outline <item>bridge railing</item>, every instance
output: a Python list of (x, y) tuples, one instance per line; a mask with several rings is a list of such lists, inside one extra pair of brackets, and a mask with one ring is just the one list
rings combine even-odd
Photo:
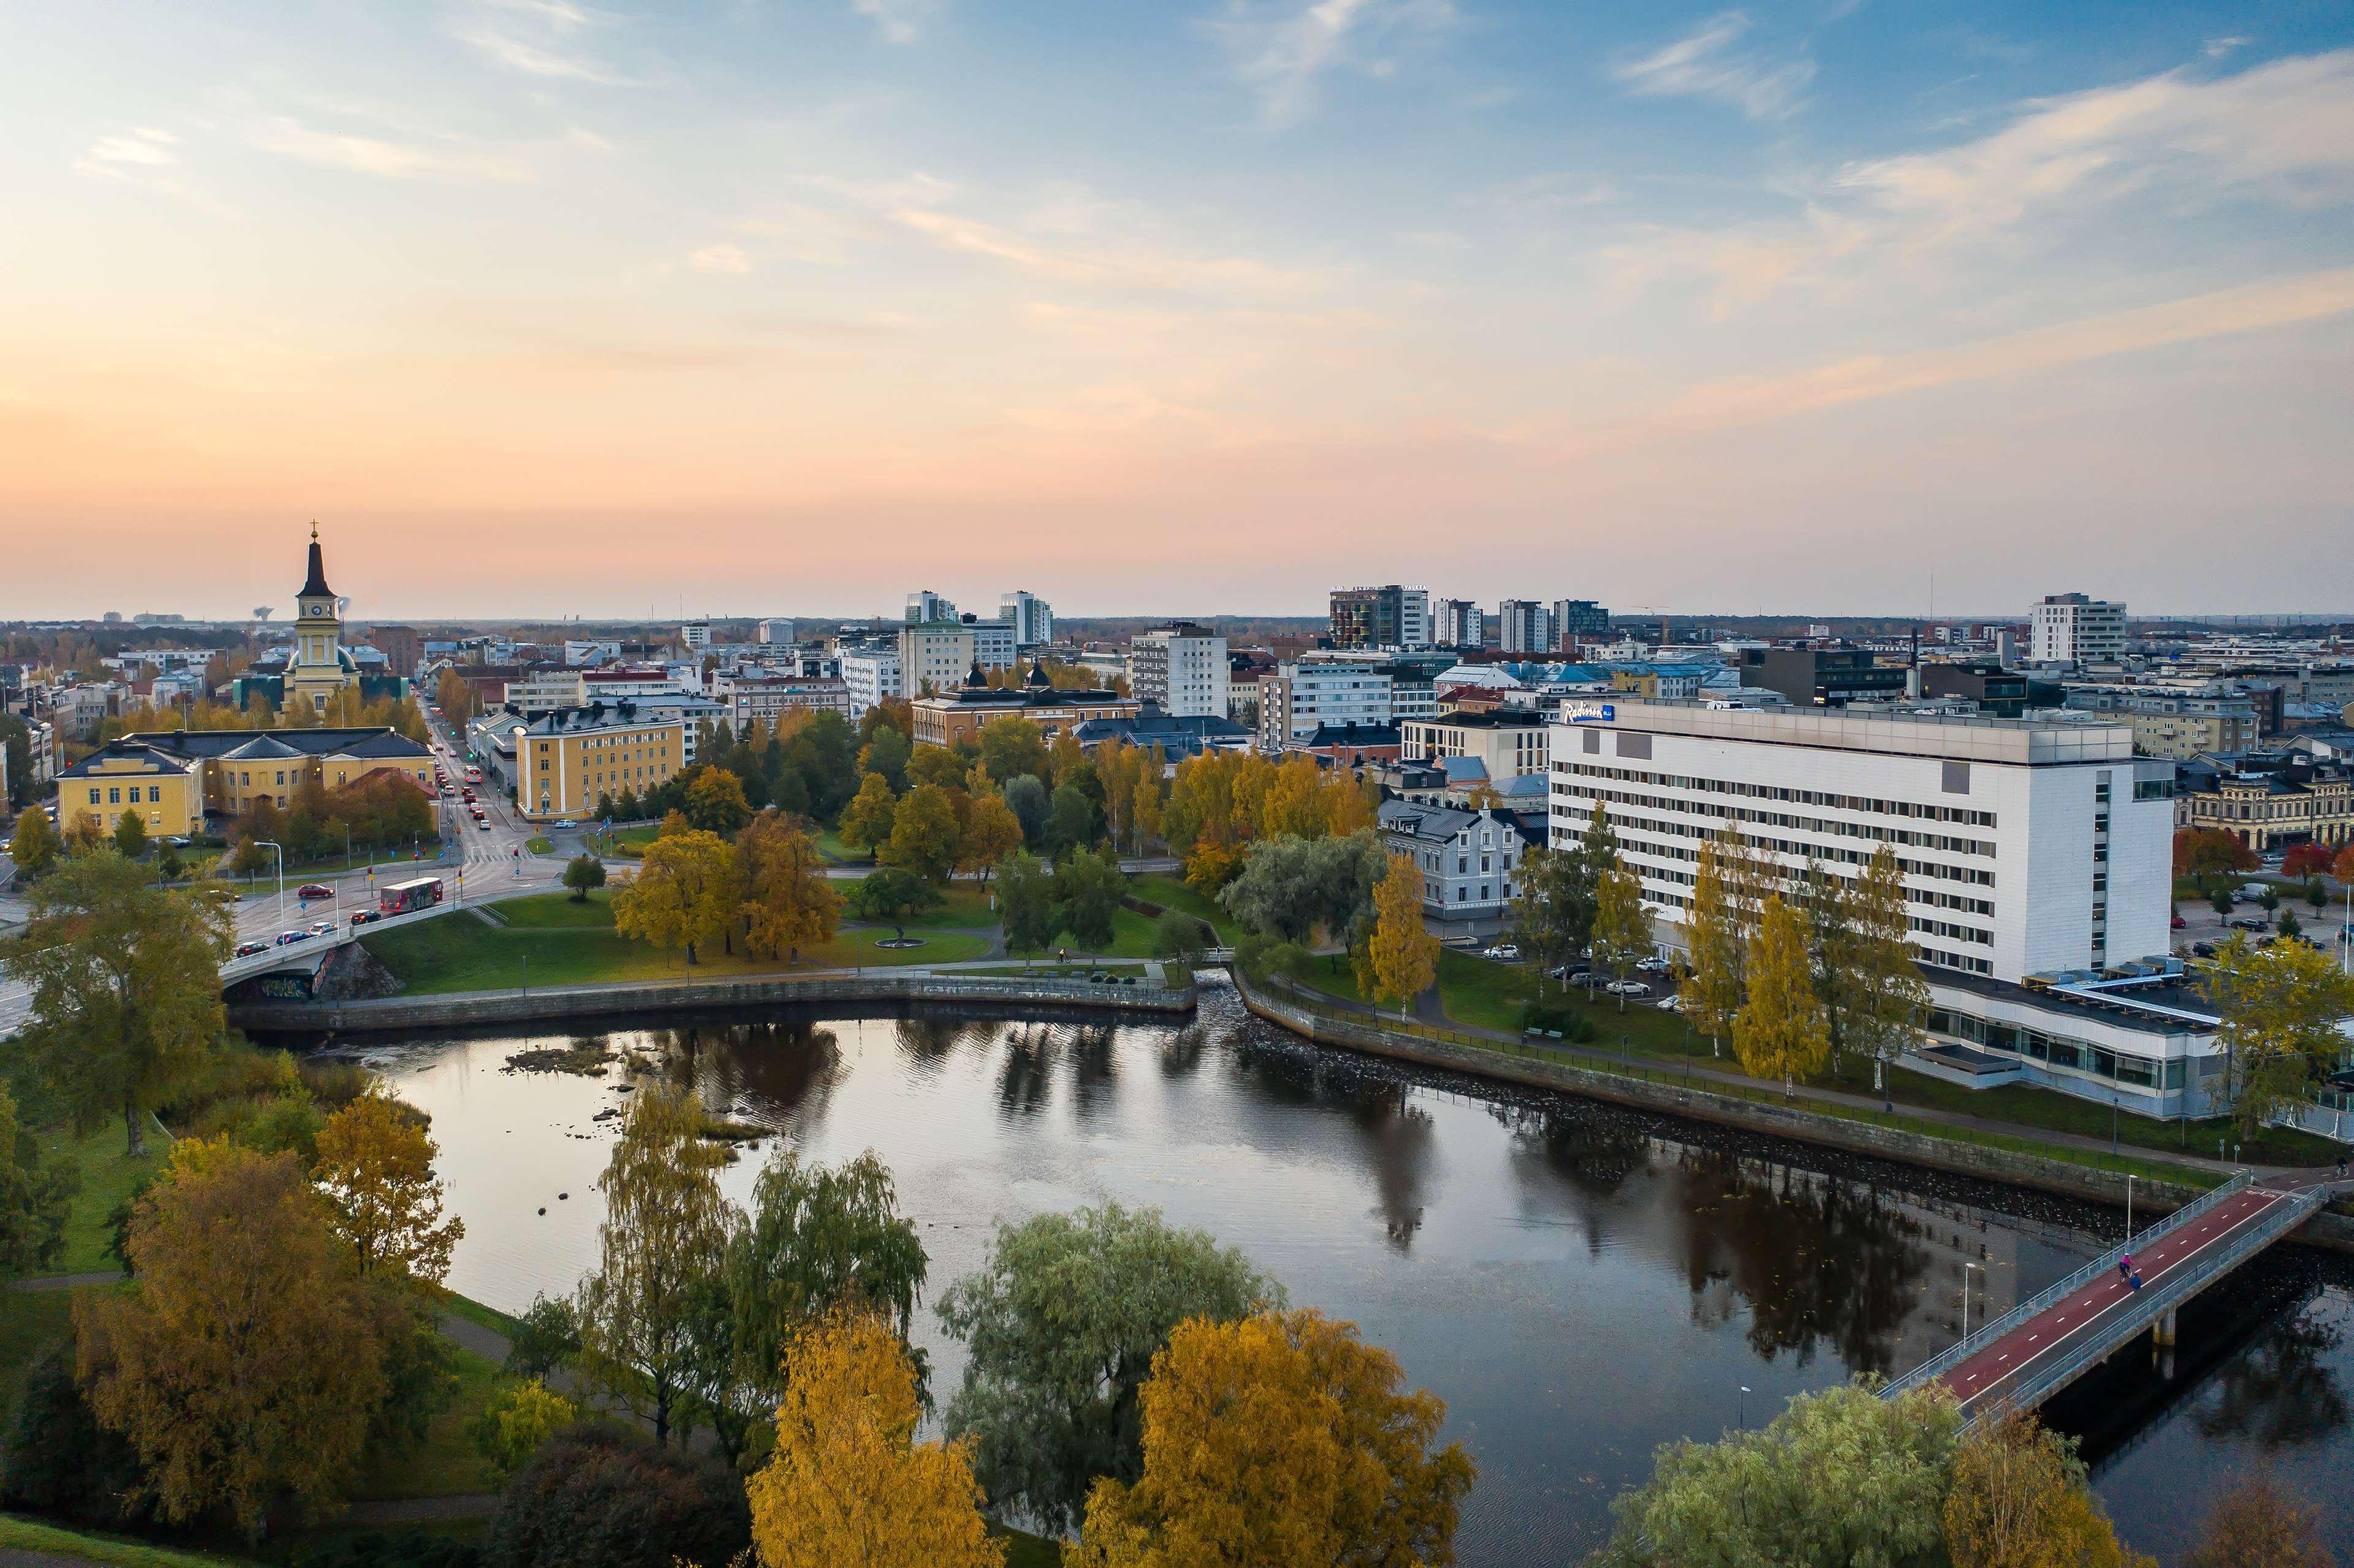
[(2032, 1407), (2115, 1351), (2118, 1345), (2303, 1223), (2324, 1201), (2317, 1191), (2307, 1190), (2285, 1193), (2264, 1211), (2261, 1220), (2189, 1269), (2170, 1274), (2151, 1288), (2138, 1294), (2129, 1311), (2118, 1318), (2111, 1331), (2086, 1340), (2066, 1355), (2023, 1377), (2014, 1371), (1971, 1397), (1967, 1404), (1975, 1407), (1997, 1397), (2020, 1407)]
[(1932, 1381), (2114, 1267), (2120, 1257), (2137, 1245), (2144, 1246), (2204, 1213), (2229, 1197), (2248, 1188), (2253, 1178), (2244, 1171), (2105, 1253), (1952, 1346), (1882, 1387), (1883, 1396), (1892, 1399)]

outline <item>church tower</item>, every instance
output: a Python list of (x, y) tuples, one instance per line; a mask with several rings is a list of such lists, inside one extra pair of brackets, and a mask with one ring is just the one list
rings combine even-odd
[(305, 704), (313, 714), (323, 714), (335, 694), (357, 684), (356, 668), (340, 648), (340, 624), (335, 596), (325, 581), (316, 522), (313, 523), (306, 581), (299, 592), (294, 649), (288, 666), (285, 688), (288, 702)]

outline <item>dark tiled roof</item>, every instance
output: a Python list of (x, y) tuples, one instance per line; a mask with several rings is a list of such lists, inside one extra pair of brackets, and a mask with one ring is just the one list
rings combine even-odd
[(339, 728), (202, 731), (149, 733), (124, 737), (186, 758), (203, 759), (225, 758), (260, 739), (285, 746), (287, 752), (267, 752), (260, 755), (301, 755), (313, 757), (349, 755), (379, 758), (425, 758), (430, 755), (427, 747), (386, 726)]
[(334, 597), (324, 581), (322, 549), (314, 532), (308, 549), (308, 573), (304, 586), (299, 591), (300, 597)]
[(187, 770), (190, 762), (162, 748), (126, 738), (109, 743), (57, 776), (61, 779), (77, 779), (90, 776), (99, 764), (108, 761), (133, 760), (160, 771), (180, 773)]

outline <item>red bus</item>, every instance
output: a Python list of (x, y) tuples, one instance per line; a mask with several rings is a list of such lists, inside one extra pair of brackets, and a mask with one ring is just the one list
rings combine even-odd
[(387, 916), (396, 916), (428, 908), (443, 900), (443, 884), (440, 878), (419, 878), (384, 886), (379, 893), (379, 912)]

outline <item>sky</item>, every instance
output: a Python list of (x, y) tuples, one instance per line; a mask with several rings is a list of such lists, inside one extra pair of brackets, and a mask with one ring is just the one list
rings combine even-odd
[(2354, 13), (2341, 3), (1589, 5), (1440, 0), (1217, 0), (1039, 5), (1018, 0), (348, 0), (17, 7), (0, 54), (0, 617), (290, 608), (313, 518), (355, 618), (888, 614), (926, 586), (984, 612), (1022, 587), (1069, 614), (1318, 613), (1331, 585), (1405, 580), (1455, 598), (1593, 598), (1625, 611), (2022, 615), (2031, 598), (2075, 588), (2166, 613), (2354, 612)]

